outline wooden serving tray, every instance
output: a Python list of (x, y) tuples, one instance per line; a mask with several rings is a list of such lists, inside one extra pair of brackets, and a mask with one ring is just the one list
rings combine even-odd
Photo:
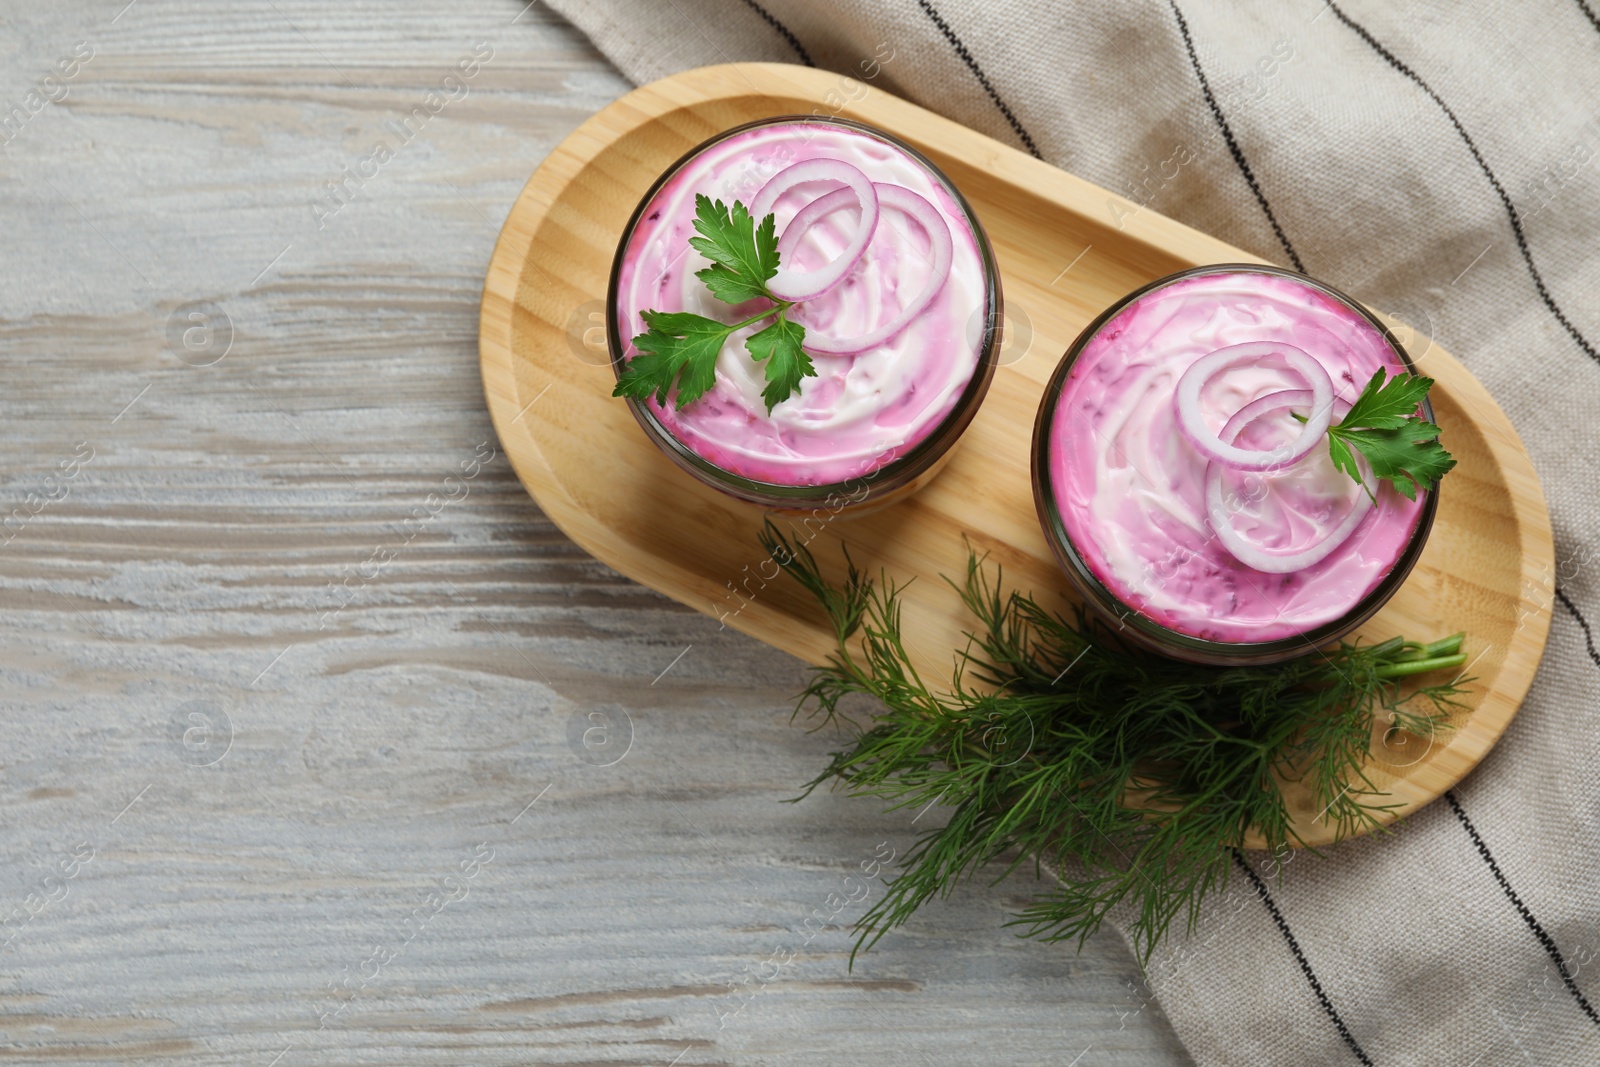
[[(622, 573), (810, 663), (823, 663), (834, 644), (819, 607), (786, 578), (776, 579), (756, 538), (764, 513), (700, 485), (661, 454), (611, 392), (614, 380), (604, 342), (603, 305), (615, 247), (628, 216), (653, 180), (685, 151), (722, 130), (761, 117), (791, 114), (841, 114), (888, 130), (924, 151), (969, 198), (993, 243), (1003, 278), (1008, 338), (988, 397), (944, 471), (919, 495), (869, 516), (830, 521), (810, 544), (825, 568), (839, 574), (841, 540), (867, 572), (917, 579), (905, 592), (905, 637), (926, 679), (946, 679), (971, 621), (940, 574), (963, 574), (968, 541), (1004, 567), (1006, 583), (1066, 608), (1065, 586), (1037, 522), (1030, 484), (1030, 436), (1045, 381), (1082, 327), (1117, 298), (1152, 279), (1199, 264), (1261, 260), (877, 89), (835, 111), (837, 75), (781, 64), (733, 64), (695, 69), (635, 90), (590, 118), (549, 155), (528, 182), (504, 225), (488, 270), (481, 308), (481, 365), (490, 412), (513, 467), (540, 507), (579, 545)], [(1391, 818), (1425, 804), (1456, 783), (1498, 740), (1529, 688), (1549, 631), (1554, 544), (1539, 481), (1512, 425), (1478, 381), (1438, 345), (1412, 344), (1421, 370), (1439, 381), (1432, 395), (1444, 442), (1460, 463), (1445, 481), (1431, 541), (1414, 572), (1388, 606), (1359, 632), (1369, 642), (1400, 634), (1426, 641), (1465, 629), (1474, 684), (1452, 730), (1392, 748), (1376, 741), (1369, 773), (1397, 804)], [(1295, 825), (1308, 844), (1330, 842), (1334, 829), (1290, 786)]]

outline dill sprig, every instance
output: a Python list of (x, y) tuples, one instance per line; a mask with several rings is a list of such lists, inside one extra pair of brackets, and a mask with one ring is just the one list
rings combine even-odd
[[(1002, 574), (969, 549), (967, 573), (952, 584), (978, 624), (956, 655), (951, 689), (937, 693), (920, 679), (901, 637), (902, 585), (865, 577), (849, 559), (843, 585), (828, 583), (808, 548), (793, 544), (769, 522), (760, 539), (772, 558), (823, 605), (839, 643), (828, 665), (816, 669), (796, 708), (851, 732), (851, 741), (797, 797), (835, 780), (851, 795), (877, 797), (894, 810), (944, 805), (949, 820), (921, 834), (881, 899), (859, 920), (852, 960), (927, 903), (994, 861), (1003, 861), (995, 882), (1027, 863), (1054, 871), (1060, 884), (1038, 896), (1010, 922), (1028, 936), (1084, 943), (1117, 908), (1143, 962), (1178, 916), (1192, 930), (1204, 898), (1228, 884), (1232, 851), (1253, 828), (1271, 850), (1299, 843), (1281, 790), (1285, 782), (1307, 782), (1337, 837), (1377, 827), (1389, 804), (1364, 770), (1376, 727), (1422, 736), (1447, 727), (1463, 680), (1413, 687), (1412, 676), (1463, 665), (1461, 633), (1427, 645), (1396, 638), (1369, 646), (1353, 644), (1272, 666), (1205, 667), (1183, 664), (1130, 648), (1080, 613), (1070, 619), (1046, 610), (1027, 594), (1002, 591)], [(843, 704), (863, 695), (881, 704), (870, 723), (857, 724)]]

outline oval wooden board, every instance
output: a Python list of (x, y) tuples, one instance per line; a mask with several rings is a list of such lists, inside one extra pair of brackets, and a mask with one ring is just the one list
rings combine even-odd
[[(1073, 338), (1102, 308), (1146, 281), (1197, 264), (1260, 260), (875, 88), (837, 111), (842, 79), (822, 71), (780, 64), (734, 64), (697, 69), (636, 89), (583, 123), (535, 171), (503, 226), (486, 278), (480, 321), (481, 365), (491, 416), (518, 475), (538, 504), (573, 540), (614, 569), (810, 663), (823, 663), (833, 644), (819, 609), (788, 580), (769, 581), (774, 569), (757, 543), (763, 512), (699, 485), (658, 452), (617, 399), (603, 339), (603, 304), (616, 241), (630, 213), (655, 177), (693, 145), (733, 125), (774, 114), (839, 114), (890, 130), (927, 153), (970, 199), (994, 244), (1003, 277), (1009, 336), (988, 398), (947, 468), (916, 497), (866, 517), (800, 526), (826, 569), (839, 573), (841, 540), (867, 572), (917, 579), (906, 592), (905, 635), (925, 679), (946, 679), (970, 619), (940, 575), (963, 573), (968, 542), (1004, 567), (1007, 584), (1066, 607), (1064, 586), (1036, 521), (1029, 475), (1030, 434), (1044, 382)], [(1400, 633), (1424, 641), (1465, 629), (1476, 683), (1452, 730), (1390, 750), (1376, 745), (1368, 773), (1393, 796), (1392, 818), (1426, 804), (1458, 781), (1498, 740), (1529, 688), (1548, 633), (1553, 574), (1552, 534), (1542, 489), (1518, 436), (1493, 398), (1452, 356), (1421, 338), (1410, 345), (1423, 371), (1439, 380), (1433, 397), (1445, 444), (1461, 461), (1444, 486), (1431, 542), (1403, 589), (1360, 634), (1373, 642)], [(1295, 824), (1308, 844), (1328, 843), (1333, 835), (1308, 796), (1289, 787)]]

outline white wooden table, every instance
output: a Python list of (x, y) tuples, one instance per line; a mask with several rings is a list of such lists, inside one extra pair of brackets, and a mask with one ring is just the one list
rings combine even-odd
[(0, 17), (0, 97), (12, 110), (0, 154), (0, 515), (0, 700), (0, 1059), (22, 1062), (625, 1064), (1069, 1064), (1150, 1067), (1187, 1062), (1113, 933), (1075, 951), (1016, 939), (999, 926), (1032, 882), (969, 886), (887, 938), (849, 972), (850, 922), (865, 908), (852, 869), (913, 839), (912, 817), (826, 794), (782, 805), (823, 763), (832, 740), (789, 723), (801, 665), (625, 580), (576, 550), (533, 506), (498, 453), (479, 387), (475, 339), (479, 285), (497, 227), (531, 169), (568, 130), (627, 87), (585, 41), (538, 6), (486, 0), (448, 3), (120, 0), (47, 6), (8, 0)]

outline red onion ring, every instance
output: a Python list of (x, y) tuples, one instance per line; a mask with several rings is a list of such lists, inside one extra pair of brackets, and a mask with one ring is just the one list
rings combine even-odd
[[(1309, 453), (1328, 430), (1332, 419), (1333, 383), (1322, 364), (1296, 346), (1277, 342), (1249, 342), (1218, 349), (1194, 362), (1179, 379), (1174, 396), (1179, 427), (1196, 450), (1210, 460), (1240, 471), (1265, 471), (1291, 464)], [(1200, 394), (1204, 386), (1219, 374), (1238, 365), (1257, 361), (1275, 354), (1282, 355), (1289, 367), (1303, 379), (1311, 392), (1310, 415), (1297, 438), (1271, 450), (1250, 450), (1231, 445), (1231, 439), (1209, 431), (1201, 411)]]
[[(1205, 476), (1206, 505), (1209, 523), (1219, 540), (1231, 555), (1246, 566), (1264, 573), (1281, 574), (1301, 571), (1323, 560), (1347, 540), (1373, 505), (1365, 483), (1371, 479), (1371, 471), (1364, 457), (1356, 455), (1363, 474), (1363, 489), (1345, 517), (1318, 542), (1300, 551), (1286, 553), (1269, 551), (1244, 538), (1232, 524), (1230, 512), (1223, 499), (1222, 478), (1226, 465), (1216, 461), (1208, 463)], [(1219, 437), (1228, 446), (1249, 423), (1270, 412), (1312, 403), (1317, 395), (1311, 390), (1285, 390), (1265, 395), (1240, 408), (1223, 427)], [(1347, 411), (1349, 405), (1340, 400), (1338, 405)]]
[[(832, 338), (809, 329), (802, 345), (815, 353), (846, 355), (859, 353), (883, 343), (902, 331), (932, 303), (948, 280), (953, 259), (953, 239), (947, 222), (934, 205), (918, 194), (897, 185), (873, 183), (880, 204), (900, 210), (924, 229), (930, 240), (931, 270), (922, 290), (889, 321), (863, 334), (849, 338)], [(799, 212), (785, 230), (778, 247), (781, 256), (814, 224), (828, 214), (848, 204), (855, 197), (852, 189), (839, 189), (814, 200)]]
[(876, 229), (879, 218), (878, 194), (873, 184), (859, 169), (841, 160), (818, 158), (796, 163), (777, 173), (758, 191), (751, 204), (750, 215), (758, 221), (771, 212), (778, 199), (793, 186), (807, 182), (829, 181), (843, 184), (860, 205), (861, 212), (856, 231), (842, 253), (828, 264), (813, 271), (795, 271), (781, 265), (781, 244), (779, 272), (767, 282), (768, 291), (785, 302), (809, 300), (821, 295), (842, 281), (861, 258)]

